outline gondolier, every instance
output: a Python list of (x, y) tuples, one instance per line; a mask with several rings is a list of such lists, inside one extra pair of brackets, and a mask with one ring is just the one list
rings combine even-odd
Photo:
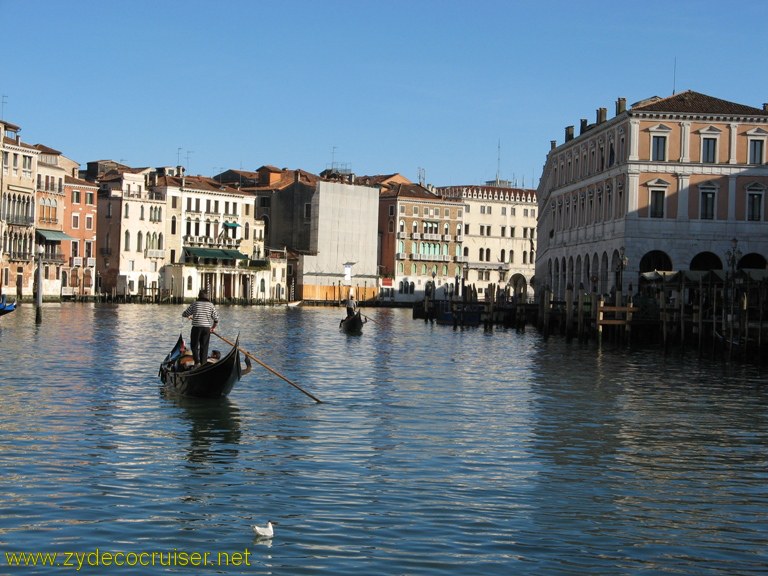
[(208, 350), (211, 331), (215, 331), (218, 324), (219, 318), (218, 312), (210, 301), (207, 293), (204, 289), (200, 289), (197, 299), (182, 313), (182, 317), (192, 317), (192, 326), (190, 340), (191, 349), (194, 357), (195, 367), (206, 363), (208, 358)]

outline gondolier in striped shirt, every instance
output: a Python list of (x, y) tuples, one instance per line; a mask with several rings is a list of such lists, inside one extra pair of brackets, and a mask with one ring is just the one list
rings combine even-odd
[(207, 362), (208, 356), (208, 351), (211, 331), (215, 331), (219, 320), (219, 315), (213, 304), (209, 301), (208, 293), (203, 289), (201, 289), (196, 300), (181, 314), (184, 318), (192, 317), (192, 325), (190, 343), (196, 367)]

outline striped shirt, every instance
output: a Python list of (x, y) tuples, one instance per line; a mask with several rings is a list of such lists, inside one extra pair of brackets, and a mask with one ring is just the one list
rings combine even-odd
[(202, 300), (195, 300), (182, 314), (183, 317), (192, 317), (192, 325), (199, 327), (206, 327), (210, 328), (214, 325), (218, 323), (219, 319), (218, 313), (213, 305), (210, 301)]

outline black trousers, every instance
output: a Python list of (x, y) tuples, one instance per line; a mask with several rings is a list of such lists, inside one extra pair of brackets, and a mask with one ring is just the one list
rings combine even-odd
[(191, 330), (191, 347), (195, 363), (200, 364), (207, 362), (208, 356), (208, 352), (211, 330), (209, 327), (193, 326)]

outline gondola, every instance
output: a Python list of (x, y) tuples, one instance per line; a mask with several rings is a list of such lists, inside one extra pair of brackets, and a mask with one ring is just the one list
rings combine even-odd
[(363, 326), (365, 322), (361, 316), (361, 314), (358, 310), (354, 315), (344, 318), (340, 323), (340, 329), (344, 332), (348, 334), (361, 334)]
[(219, 398), (227, 396), (240, 378), (251, 370), (251, 362), (246, 354), (245, 359), (245, 370), (241, 366), (238, 346), (239, 336), (230, 352), (218, 359), (211, 359), (200, 367), (192, 368), (185, 365), (184, 356), (187, 349), (182, 334), (176, 344), (160, 365), (159, 374), (166, 391), (181, 396), (203, 398)]
[(16, 308), (16, 302), (7, 303), (6, 298), (7, 298), (4, 293), (0, 298), (0, 316), (13, 312)]

